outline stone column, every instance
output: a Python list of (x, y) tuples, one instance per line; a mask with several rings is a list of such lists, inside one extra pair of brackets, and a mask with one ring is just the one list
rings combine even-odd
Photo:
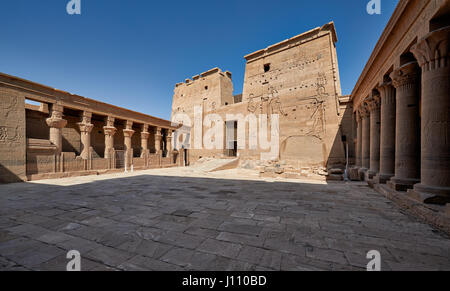
[(373, 177), (379, 173), (380, 161), (380, 97), (378, 92), (373, 92), (368, 104), (370, 113), (370, 168), (368, 173), (369, 179), (373, 179)]
[(141, 154), (141, 158), (147, 158), (149, 154), (148, 143), (148, 139), (150, 135), (150, 134), (148, 131), (148, 126), (149, 125), (146, 124), (142, 125), (141, 140), (141, 146), (142, 150)]
[(162, 129), (159, 127), (156, 128), (155, 137), (155, 147), (156, 153), (160, 155), (161, 153), (161, 149), (162, 133), (161, 134)]
[(416, 62), (411, 62), (392, 72), (390, 76), (396, 89), (396, 140), (395, 163), (395, 175), (388, 183), (390, 187), (398, 191), (405, 191), (420, 181), (420, 121), (419, 113), (420, 91), (420, 82), (419, 69)]
[(366, 179), (366, 173), (370, 167), (370, 114), (368, 110), (368, 106), (366, 102), (360, 106), (360, 114), (362, 119), (361, 123), (362, 127), (361, 132), (361, 154), (362, 166), (359, 171), (361, 181)]
[(133, 154), (132, 141), (131, 139), (135, 131), (132, 129), (133, 123), (132, 121), (128, 121), (127, 120), (125, 129), (123, 130), (124, 136), (125, 156), (125, 165), (126, 169), (130, 168), (133, 162)]
[(80, 129), (81, 139), (81, 152), (80, 157), (85, 160), (89, 159), (90, 158), (91, 146), (91, 133), (94, 126), (91, 122), (92, 114), (91, 112), (84, 111), (82, 117), (82, 121), (79, 123), (77, 123)]
[(362, 118), (358, 110), (357, 115), (357, 132), (356, 153), (357, 151), (356, 166), (359, 168), (363, 167), (362, 166)]
[(60, 155), (62, 151), (62, 128), (64, 128), (67, 124), (67, 120), (62, 119), (63, 115), (63, 106), (58, 104), (53, 104), (52, 107), (51, 113), (51, 117), (45, 120), (47, 124), (50, 128), (50, 140), (56, 147), (56, 156)]
[(103, 127), (105, 136), (105, 149), (104, 158), (107, 159), (112, 159), (114, 156), (114, 136), (117, 130), (114, 125), (115, 119), (114, 117), (108, 116), (106, 119), (106, 126)]
[(392, 85), (392, 81), (382, 83), (378, 88), (379, 93), (380, 91), (381, 111), (380, 143), (380, 172), (376, 178), (376, 183), (384, 184), (394, 176), (395, 170), (395, 119), (396, 112), (395, 99), (395, 89)]
[(415, 45), (411, 50), (418, 60), (422, 71), (422, 113), (421, 158), (421, 183), (414, 186), (415, 192), (422, 194), (421, 197), (426, 203), (441, 204), (450, 203), (450, 57), (449, 53), (450, 49), (450, 26), (431, 32)]
[(172, 131), (173, 130), (169, 129), (167, 131), (167, 150), (169, 156), (172, 151)]

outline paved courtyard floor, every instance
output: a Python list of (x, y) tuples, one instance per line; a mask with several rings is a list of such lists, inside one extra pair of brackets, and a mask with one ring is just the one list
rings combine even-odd
[(0, 185), (0, 270), (66, 270), (66, 254), (70, 249), (81, 252), (81, 270), (345, 270), (365, 270), (368, 260), (365, 255), (372, 249), (381, 252), (382, 270), (450, 270), (450, 239), (429, 226), (402, 213), (388, 200), (362, 183), (328, 183), (322, 182), (260, 179), (252, 171), (232, 170), (214, 173), (204, 173), (191, 168), (152, 170), (132, 173), (82, 177), (17, 184)]

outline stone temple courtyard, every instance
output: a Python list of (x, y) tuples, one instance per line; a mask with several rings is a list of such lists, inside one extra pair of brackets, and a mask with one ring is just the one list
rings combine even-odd
[(366, 255), (371, 249), (381, 252), (381, 270), (450, 270), (450, 239), (424, 223), (402, 213), (393, 203), (362, 183), (326, 182), (299, 180), (263, 179), (250, 170), (237, 169), (211, 173), (207, 173), (195, 168), (172, 168), (136, 172), (62, 179), (16, 184), (0, 185), (0, 270), (65, 270), (68, 262), (66, 255), (70, 249), (81, 252), (81, 270), (244, 270), (365, 270), (368, 262)]

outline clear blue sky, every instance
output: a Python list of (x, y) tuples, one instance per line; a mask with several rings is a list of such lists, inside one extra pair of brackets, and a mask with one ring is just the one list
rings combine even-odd
[(361, 72), (396, 5), (399, 0), (381, 0), (383, 14), (370, 16), (366, 11), (367, 0), (316, 0), (312, 1), (256, 0), (157, 1), (137, 0), (82, 0), (82, 15), (67, 15), (66, 8), (67, 0), (0, 0), (0, 25), (3, 29), (0, 41), (0, 71), (84, 96), (163, 118), (169, 119), (174, 85), (194, 75), (215, 67), (232, 71), (235, 95), (242, 92), (245, 64), (243, 56), (331, 21), (335, 22), (339, 40), (337, 46), (343, 94), (350, 94)]

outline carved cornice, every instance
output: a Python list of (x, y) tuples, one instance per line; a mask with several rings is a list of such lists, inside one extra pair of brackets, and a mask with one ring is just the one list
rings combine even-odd
[(420, 80), (419, 68), (417, 64), (417, 62), (411, 62), (393, 71), (390, 75), (390, 77), (395, 88), (402, 88), (400, 87), (407, 86), (417, 84)]
[(449, 66), (450, 36), (450, 26), (449, 26), (436, 30), (430, 33), (426, 36), (419, 42), (412, 47), (411, 51), (418, 60), (420, 67), (425, 71), (427, 71)]

